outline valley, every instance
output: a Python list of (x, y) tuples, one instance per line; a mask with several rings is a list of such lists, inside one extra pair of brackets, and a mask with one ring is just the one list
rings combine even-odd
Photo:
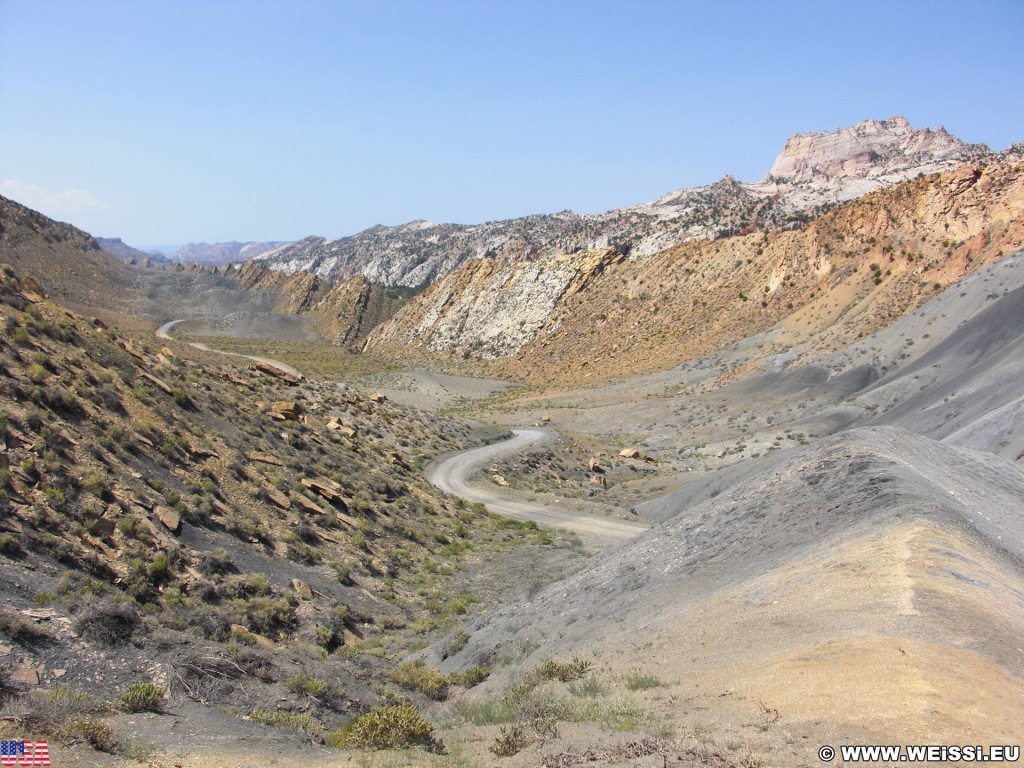
[(4, 729), (49, 738), (55, 764), (201, 766), (325, 765), (746, 767), (818, 765), (822, 744), (1019, 744), (1024, 711), (1024, 161), (1020, 144), (999, 153), (891, 118), (825, 134), (796, 134), (760, 183), (723, 182), (589, 218), (567, 212), (467, 227), (416, 222), (333, 242), (308, 237), (236, 265), (119, 263), (85, 233), (3, 200), (0, 234), (0, 408), (0, 574)]

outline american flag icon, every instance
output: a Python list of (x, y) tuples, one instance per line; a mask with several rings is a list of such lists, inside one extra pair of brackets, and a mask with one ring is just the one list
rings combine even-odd
[(5, 768), (19, 766), (51, 766), (47, 741), (43, 740), (36, 741), (24, 740), (1, 740), (0, 745), (0, 764)]

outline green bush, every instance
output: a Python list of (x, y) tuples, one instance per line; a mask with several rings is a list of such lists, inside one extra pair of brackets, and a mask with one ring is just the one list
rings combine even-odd
[(445, 659), (456, 654), (462, 650), (468, 643), (470, 636), (466, 631), (460, 630), (442, 646), (442, 658)]
[(666, 684), (656, 676), (649, 675), (645, 675), (638, 673), (631, 673), (625, 678), (625, 683), (628, 690), (632, 691), (645, 690), (658, 687), (662, 687)]
[(48, 639), (49, 635), (45, 628), (33, 621), (27, 619), (16, 611), (4, 608), (0, 610), (0, 631), (9, 638), (23, 645), (33, 645)]
[(489, 667), (484, 667), (474, 666), (463, 672), (454, 672), (449, 675), (448, 680), (450, 684), (460, 686), (466, 688), (471, 688), (481, 683), (489, 677), (491, 671)]
[(317, 678), (306, 673), (302, 673), (288, 679), (286, 685), (289, 691), (298, 695), (316, 696), (326, 691), (328, 687), (327, 683)]
[(549, 680), (558, 680), (562, 682), (567, 682), (581, 678), (589, 671), (592, 664), (575, 656), (570, 662), (557, 662), (551, 659), (543, 663), (538, 671), (542, 679)]
[(255, 709), (250, 714), (251, 719), (255, 722), (274, 727), (288, 728), (306, 734), (313, 740), (319, 742), (323, 740), (324, 728), (320, 722), (308, 714), (300, 714), (279, 710)]
[(327, 741), (328, 745), (334, 747), (348, 747), (372, 749), (395, 749), (413, 746), (422, 746), (431, 751), (440, 751), (444, 747), (434, 736), (432, 724), (420, 715), (410, 703), (405, 703), (395, 706), (377, 707), (355, 718), (344, 727), (330, 734)]
[(132, 713), (151, 711), (157, 711), (165, 693), (163, 688), (151, 683), (136, 683), (128, 687), (118, 700), (117, 706), (125, 712)]
[(398, 669), (389, 673), (389, 677), (398, 684), (406, 688), (420, 692), (432, 699), (440, 701), (446, 699), (448, 686), (448, 680), (441, 672), (427, 665), (421, 660), (403, 663)]

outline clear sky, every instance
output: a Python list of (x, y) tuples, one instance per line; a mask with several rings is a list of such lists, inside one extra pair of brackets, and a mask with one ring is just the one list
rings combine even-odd
[(1024, 1), (871, 0), (524, 1), (133, 0), (0, 0), (0, 192), (100, 236), (119, 236), (135, 246), (226, 240), (291, 240), (315, 233), (335, 238), (379, 223), (392, 225), (415, 219), (468, 223), (567, 209), (593, 213), (653, 199), (675, 188), (711, 183), (726, 174), (751, 182), (764, 174), (789, 135), (902, 114), (918, 127), (943, 125), (956, 136), (1000, 150), (1024, 138)]

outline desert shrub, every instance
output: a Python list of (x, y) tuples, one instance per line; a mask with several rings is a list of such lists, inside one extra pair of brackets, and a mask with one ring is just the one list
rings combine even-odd
[(297, 695), (305, 696), (323, 705), (333, 709), (340, 707), (344, 699), (344, 689), (340, 686), (332, 684), (306, 673), (302, 673), (288, 679), (286, 686), (288, 690)]
[(327, 690), (329, 684), (307, 673), (301, 673), (288, 679), (286, 686), (292, 693), (299, 695), (304, 695), (314, 697)]
[(15, 557), (21, 553), (22, 549), (20, 543), (16, 537), (10, 534), (0, 534), (0, 554), (9, 557)]
[(583, 698), (595, 698), (603, 696), (607, 693), (607, 688), (595, 676), (588, 676), (572, 684), (568, 687), (570, 693), (575, 696)]
[(328, 745), (334, 747), (350, 747), (372, 749), (395, 749), (413, 746), (422, 746), (431, 751), (440, 751), (444, 747), (434, 736), (432, 724), (420, 715), (410, 703), (404, 703), (399, 705), (378, 707), (355, 718), (343, 728), (331, 733), (328, 737)]
[(124, 414), (125, 410), (122, 403), (120, 395), (114, 387), (110, 385), (100, 385), (91, 392), (93, 401), (102, 407), (105, 412)]
[(201, 605), (183, 611), (187, 624), (196, 630), (204, 638), (220, 642), (226, 641), (231, 635), (231, 620), (227, 613), (211, 606)]
[(82, 482), (82, 489), (101, 499), (106, 498), (110, 491), (111, 487), (110, 480), (104, 473), (94, 470), (90, 470), (85, 476)]
[(440, 701), (446, 699), (448, 686), (448, 680), (441, 672), (427, 665), (421, 660), (403, 663), (398, 669), (389, 673), (389, 677), (398, 684), (406, 688), (420, 692), (432, 699)]
[[(247, 674), (251, 675), (264, 682), (274, 682), (276, 678), (276, 671), (270, 653), (260, 647), (247, 647), (241, 635), (233, 633), (233, 639), (225, 645), (225, 649), (228, 656), (234, 662)], [(253, 639), (255, 643), (255, 635), (249, 635)]]
[(94, 750), (110, 754), (119, 754), (122, 750), (122, 746), (111, 727), (102, 720), (94, 717), (89, 717), (74, 720), (55, 735), (61, 736), (71, 741), (81, 740), (90, 745)]
[(8, 609), (0, 609), (0, 630), (10, 639), (23, 645), (34, 645), (50, 637), (46, 630), (35, 622), (27, 619), (16, 611)]
[(111, 601), (103, 601), (87, 605), (77, 616), (74, 625), (77, 632), (85, 638), (109, 646), (118, 646), (129, 642), (141, 623), (141, 618), (138, 613), (130, 604)]
[(129, 713), (134, 713), (148, 711), (157, 711), (166, 691), (163, 688), (154, 684), (142, 682), (130, 685), (120, 697), (117, 702), (118, 708)]
[(249, 599), (236, 598), (230, 601), (227, 607), (229, 613), (236, 623), (246, 625), (251, 631), (268, 636), (281, 632), (291, 631), (297, 623), (297, 618), (294, 605), (285, 597), (257, 596)]
[(50, 374), (43, 366), (38, 363), (32, 363), (26, 370), (26, 374), (33, 383), (40, 384), (46, 381)]
[(562, 682), (569, 682), (583, 677), (591, 668), (591, 663), (574, 656), (571, 662), (558, 662), (551, 660), (544, 662), (538, 670), (540, 677), (545, 680), (558, 680)]
[(484, 667), (474, 666), (462, 672), (453, 672), (448, 677), (449, 684), (460, 686), (466, 688), (471, 688), (481, 683), (489, 677), (491, 671), (489, 667)]
[(221, 575), (231, 572), (235, 569), (234, 565), (227, 551), (222, 548), (218, 548), (208, 552), (203, 552), (200, 556), (198, 567), (201, 573), (208, 576)]
[(640, 674), (641, 673), (631, 673), (625, 678), (625, 683), (628, 690), (633, 691), (645, 690), (658, 687), (662, 687), (666, 684), (656, 676)]
[(500, 730), (500, 734), (495, 740), (493, 744), (489, 746), (489, 750), (498, 757), (510, 757), (520, 752), (526, 745), (527, 741), (522, 728), (516, 724), (509, 726), (501, 726)]
[(250, 714), (251, 719), (255, 722), (274, 727), (286, 728), (306, 734), (312, 740), (318, 742), (322, 741), (324, 737), (324, 728), (322, 724), (310, 715), (294, 713), (281, 710), (255, 709)]
[(344, 645), (344, 637), (345, 621), (349, 611), (345, 605), (338, 605), (330, 616), (322, 623), (317, 625), (314, 630), (317, 645), (321, 646), (329, 653)]
[(115, 754), (120, 751), (120, 745), (109, 726), (94, 716), (103, 708), (83, 692), (73, 690), (63, 685), (51, 691), (36, 691), (5, 704), (5, 714), (20, 724), (18, 728), (35, 735), (61, 739), (68, 742), (83, 741), (99, 751)]
[(321, 553), (312, 547), (297, 540), (287, 542), (286, 550), (288, 558), (293, 561), (303, 563), (310, 565), (317, 565), (322, 561), (322, 557)]

